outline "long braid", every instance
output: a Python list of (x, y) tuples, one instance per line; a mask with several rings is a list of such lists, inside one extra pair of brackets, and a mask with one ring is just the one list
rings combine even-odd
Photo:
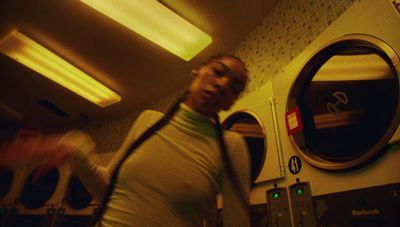
[(170, 120), (179, 108), (181, 101), (185, 99), (187, 95), (186, 90), (179, 98), (177, 102), (170, 108), (164, 116), (153, 125), (149, 128), (136, 140), (131, 144), (127, 151), (116, 166), (114, 171), (111, 176), (109, 184), (105, 193), (101, 204), (98, 210), (94, 216), (94, 223), (99, 222), (103, 216), (104, 213), (109, 202), (114, 188), (121, 168), (126, 159), (144, 142), (149, 138), (157, 131), (164, 127)]
[(218, 141), (224, 162), (226, 167), (226, 171), (228, 176), (228, 178), (236, 190), (234, 190), (236, 194), (240, 199), (241, 204), (248, 216), (250, 216), (250, 213), (248, 201), (245, 197), (243, 192), (241, 192), (239, 182), (236, 174), (235, 174), (233, 166), (231, 161), (228, 156), (227, 151), (225, 140), (223, 136), (223, 132), (218, 115), (214, 115), (216, 133)]

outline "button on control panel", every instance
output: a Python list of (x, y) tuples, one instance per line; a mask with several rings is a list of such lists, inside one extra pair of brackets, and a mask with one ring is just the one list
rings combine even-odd
[(313, 203), (311, 190), (309, 182), (299, 182), (294, 184), (289, 187), (289, 192), (291, 204), (293, 215), (294, 226), (303, 227), (301, 226), (308, 227), (317, 227), (316, 221)]
[(287, 192), (287, 188), (281, 188), (277, 187), (272, 189), (271, 189), (266, 192), (267, 200), (268, 222), (270, 227), (279, 227), (292, 226), (292, 224), (289, 204)]

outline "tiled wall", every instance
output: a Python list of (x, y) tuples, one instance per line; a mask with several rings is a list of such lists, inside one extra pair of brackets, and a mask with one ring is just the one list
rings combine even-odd
[[(354, 2), (359, 0), (281, 0), (269, 14), (265, 18), (262, 23), (245, 38), (236, 48), (233, 53), (241, 58), (247, 65), (250, 75), (250, 81), (243, 95), (244, 96), (256, 90), (269, 81), (276, 75), (320, 33), (350, 6)], [(93, 136), (97, 143), (99, 152), (114, 151), (120, 146), (131, 125), (139, 113), (129, 113), (126, 117), (94, 126), (89, 126), (83, 129)], [(177, 98), (182, 91), (177, 91), (164, 99), (156, 103), (152, 103), (147, 107), (165, 112), (168, 108)]]

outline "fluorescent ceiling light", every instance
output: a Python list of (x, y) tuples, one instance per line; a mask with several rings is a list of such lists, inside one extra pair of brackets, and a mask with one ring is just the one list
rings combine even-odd
[(0, 41), (0, 51), (10, 57), (40, 74), (74, 92), (92, 102), (102, 107), (104, 107), (120, 101), (121, 97), (108, 88), (91, 77), (55, 54), (26, 36), (15, 30), (14, 30)]
[(206, 47), (212, 42), (212, 38), (208, 35), (191, 24), (176, 14), (156, 0), (120, 0), (116, 1), (106, 0), (80, 0), (84, 3), (121, 24), (181, 58), (188, 61)]

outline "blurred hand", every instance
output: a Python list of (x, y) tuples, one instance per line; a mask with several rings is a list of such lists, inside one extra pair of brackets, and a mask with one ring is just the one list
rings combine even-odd
[(0, 148), (0, 166), (4, 166), (14, 168), (25, 166), (40, 165), (34, 176), (33, 180), (37, 179), (49, 172), (53, 168), (62, 164), (67, 160), (71, 153), (77, 150), (86, 151), (93, 151), (96, 145), (90, 136), (78, 130), (72, 130), (65, 134), (50, 135), (46, 136), (36, 131), (28, 131), (24, 130), (19, 132), (15, 140), (8, 145)]
[(64, 161), (68, 155), (69, 150), (59, 144), (60, 139), (63, 135), (57, 135), (45, 136), (39, 132), (33, 131), (22, 130), (18, 134), (14, 141), (4, 147), (0, 148), (0, 166), (6, 166), (16, 168), (28, 165), (31, 165), (51, 161), (52, 164), (59, 164)]
[(42, 165), (40, 167), (35, 174), (33, 180), (37, 179), (49, 172), (53, 168), (62, 164), (67, 160), (71, 153), (78, 149), (84, 152), (89, 152), (93, 150), (95, 146), (95, 144), (91, 137), (87, 134), (81, 131), (77, 130), (72, 130), (67, 133), (63, 135), (59, 136), (47, 137), (43, 143), (48, 146), (48, 149), (43, 152), (48, 160)]

